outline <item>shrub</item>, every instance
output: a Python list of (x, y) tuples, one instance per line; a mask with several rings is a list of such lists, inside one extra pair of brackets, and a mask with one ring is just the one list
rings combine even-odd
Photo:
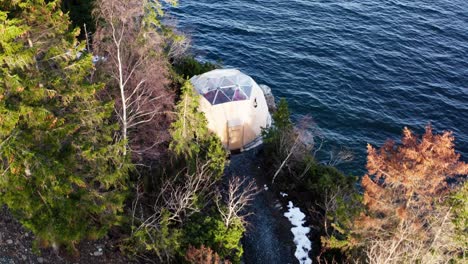
[(243, 253), (243, 249), (240, 240), (245, 230), (243, 225), (238, 218), (227, 228), (218, 214), (213, 213), (209, 215), (197, 214), (192, 217), (184, 229), (185, 244), (199, 247), (202, 245), (208, 246), (218, 253), (221, 258), (230, 260), (234, 263), (240, 263), (240, 259)]
[(192, 76), (199, 75), (204, 73), (215, 69), (220, 68), (220, 65), (209, 62), (201, 62), (197, 60), (192, 56), (191, 55), (187, 55), (187, 56), (181, 58), (177, 60), (173, 63), (173, 67), (176, 73), (182, 77), (183, 78), (191, 78)]

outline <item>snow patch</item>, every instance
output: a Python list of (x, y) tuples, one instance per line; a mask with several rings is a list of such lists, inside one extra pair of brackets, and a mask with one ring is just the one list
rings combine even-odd
[(268, 187), (265, 183), (264, 186), (263, 186), (265, 191), (269, 190), (268, 189)]
[(305, 214), (301, 212), (298, 207), (294, 207), (293, 203), (290, 200), (288, 206), (289, 210), (283, 214), (290, 221), (292, 225), (291, 231), (294, 237), (294, 242), (296, 245), (295, 257), (298, 259), (300, 264), (311, 264), (312, 260), (309, 257), (308, 253), (311, 249), (311, 242), (308, 238), (307, 235), (311, 229), (308, 227), (304, 227), (305, 219)]
[(287, 197), (289, 195), (287, 193), (281, 192), (280, 191), (280, 195), (283, 197)]

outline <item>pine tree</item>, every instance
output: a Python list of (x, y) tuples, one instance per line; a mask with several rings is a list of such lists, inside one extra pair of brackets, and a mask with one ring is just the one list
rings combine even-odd
[(276, 155), (282, 155), (280, 148), (284, 145), (281, 141), (283, 137), (289, 139), (294, 138), (294, 127), (290, 119), (290, 113), (289, 109), (288, 104), (285, 98), (281, 98), (276, 111), (272, 114), (273, 122), (273, 126), (263, 130), (262, 135), (266, 144), (266, 152)]
[(60, 9), (60, 1), (31, 0), (19, 3), (15, 1), (6, 6), (13, 12), (0, 11), (0, 18), (0, 175), (0, 203), (6, 204), (25, 227), (33, 231), (41, 245), (64, 245), (71, 249), (82, 239), (100, 237), (113, 225), (119, 222), (119, 214), (122, 210), (125, 193), (128, 167), (120, 151), (123, 147), (113, 142), (113, 134), (116, 128), (109, 120), (113, 108), (112, 104), (102, 103), (96, 99), (96, 93), (103, 85), (89, 83), (87, 77), (93, 70), (91, 55), (83, 53), (84, 45), (76, 40), (79, 30), (69, 31), (69, 18)]
[(176, 120), (172, 123), (170, 132), (172, 137), (172, 140), (169, 147), (180, 160), (181, 157), (190, 169), (195, 169), (197, 161), (210, 161), (210, 167), (217, 180), (221, 177), (224, 170), (227, 154), (219, 138), (208, 130), (207, 121), (203, 113), (198, 110), (199, 104), (199, 96), (194, 89), (190, 81), (186, 81), (181, 89), (181, 97), (175, 108), (177, 115)]
[(203, 113), (198, 110), (199, 103), (199, 99), (192, 85), (189, 81), (186, 81), (181, 90), (181, 96), (180, 100), (176, 106), (177, 117), (176, 121), (172, 123), (171, 129), (172, 141), (169, 148), (178, 155), (184, 156), (188, 158), (191, 158), (197, 155), (200, 151), (201, 141), (208, 136), (207, 121)]

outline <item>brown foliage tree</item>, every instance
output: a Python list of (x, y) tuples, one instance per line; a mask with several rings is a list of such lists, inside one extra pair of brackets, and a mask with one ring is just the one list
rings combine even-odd
[(211, 249), (203, 245), (199, 248), (196, 248), (192, 246), (189, 246), (188, 250), (187, 250), (185, 258), (189, 263), (198, 264), (230, 264), (231, 262), (227, 260), (221, 260), (218, 254)]
[(453, 231), (453, 227), (450, 223), (451, 209), (441, 206), (451, 189), (449, 182), (455, 183), (463, 178), (468, 172), (468, 164), (459, 160), (461, 156), (454, 151), (454, 138), (451, 132), (445, 132), (441, 134), (433, 134), (431, 126), (427, 126), (424, 135), (420, 138), (412, 133), (408, 128), (404, 128), (401, 146), (389, 140), (378, 151), (368, 144), (368, 158), (367, 165), (368, 173), (362, 179), (362, 186), (364, 190), (363, 202), (367, 211), (361, 215), (356, 222), (356, 228), (355, 232), (366, 247), (368, 262), (375, 263), (393, 263), (409, 261), (422, 261), (428, 253), (433, 257), (438, 250), (441, 255), (448, 254), (453, 251), (457, 251), (456, 246), (449, 248), (433, 248), (437, 245), (442, 245), (439, 240), (447, 238), (441, 236), (441, 229), (446, 235)]

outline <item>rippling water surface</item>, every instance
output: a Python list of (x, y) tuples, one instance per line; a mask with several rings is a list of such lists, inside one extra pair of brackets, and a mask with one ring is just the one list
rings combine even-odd
[(468, 152), (468, 0), (345, 0), (337, 1), (315, 0), (180, 0), (180, 6), (169, 11), (178, 20), (178, 26), (192, 37), (194, 53), (202, 59), (213, 61), (221, 60), (224, 67), (238, 68), (250, 75), (259, 82), (270, 86), (276, 97), (287, 97), (295, 119), (305, 115), (311, 115), (322, 129), (330, 145), (347, 147), (354, 152), (355, 160), (342, 168), (349, 173), (361, 173), (365, 166), (366, 144), (380, 145), (388, 138), (400, 138), (402, 127), (407, 126), (420, 134), (429, 121), (439, 131), (446, 129), (454, 131), (457, 149), (467, 160)]

